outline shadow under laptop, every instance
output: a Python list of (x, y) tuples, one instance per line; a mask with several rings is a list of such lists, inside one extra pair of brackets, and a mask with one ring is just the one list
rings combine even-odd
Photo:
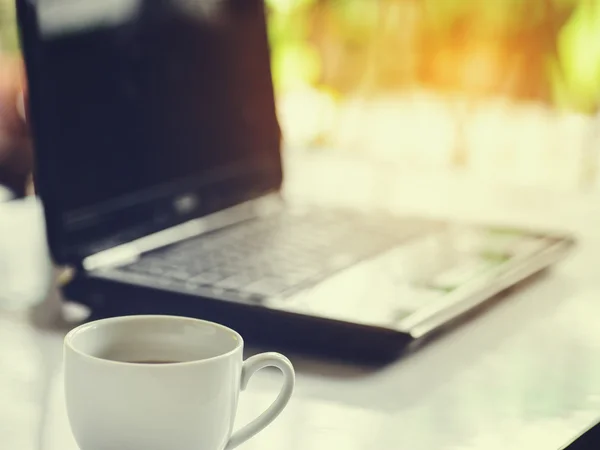
[(54, 276), (54, 281), (49, 291), (43, 301), (29, 309), (29, 319), (32, 326), (39, 330), (53, 333), (64, 334), (77, 326), (94, 319), (93, 313), (87, 307), (75, 302), (65, 301), (64, 296), (57, 284), (58, 276)]

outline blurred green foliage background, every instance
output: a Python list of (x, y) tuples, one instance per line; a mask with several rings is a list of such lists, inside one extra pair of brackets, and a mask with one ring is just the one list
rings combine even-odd
[[(266, 0), (268, 5), (274, 76), (278, 92), (309, 86), (327, 91), (335, 96), (366, 96), (418, 87), (473, 96), (508, 96), (515, 99), (532, 100), (588, 113), (596, 112), (600, 103), (600, 0)], [(14, 0), (0, 0), (0, 51), (13, 53), (19, 49), (14, 18)]]
[(273, 50), (274, 76), (278, 90), (283, 91), (309, 85), (343, 96), (376, 95), (383, 92), (421, 87), (448, 92), (458, 92), (470, 96), (506, 96), (517, 99), (538, 101), (587, 113), (596, 112), (600, 99), (600, 1), (596, 0), (267, 0), (270, 17), (270, 34)]
[(0, 52), (13, 53), (18, 50), (18, 39), (15, 19), (14, 0), (0, 0)]

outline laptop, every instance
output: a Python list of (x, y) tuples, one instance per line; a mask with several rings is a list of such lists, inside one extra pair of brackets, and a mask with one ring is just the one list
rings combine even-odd
[(566, 446), (561, 449), (563, 450), (589, 450), (599, 448), (600, 444), (600, 424), (596, 423), (581, 434), (573, 441)]
[(283, 196), (282, 146), (272, 82), (265, 7), (262, 0), (219, 0), (198, 2), (177, 0), (115, 0), (57, 1), (18, 0), (18, 16), (30, 90), (30, 113), (37, 157), (36, 186), (44, 205), (48, 240), (55, 263), (70, 267), (76, 275), (65, 293), (92, 310), (95, 317), (137, 314), (177, 314), (217, 321), (235, 328), (252, 341), (335, 356), (365, 359), (392, 358), (438, 332), (500, 293), (560, 260), (574, 242), (566, 235), (499, 227), (460, 225), (378, 211), (363, 212), (299, 204)]

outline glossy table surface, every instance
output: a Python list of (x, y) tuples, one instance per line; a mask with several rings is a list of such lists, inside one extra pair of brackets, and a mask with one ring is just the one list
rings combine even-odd
[[(241, 448), (254, 449), (437, 450), (558, 449), (600, 417), (600, 199), (597, 194), (500, 187), (488, 182), (468, 180), (458, 177), (418, 177), (390, 167), (374, 168), (352, 162), (305, 161), (292, 167), (288, 183), (288, 193), (293, 196), (307, 196), (327, 202), (380, 205), (405, 212), (429, 214), (444, 217), (574, 230), (580, 243), (573, 255), (545, 276), (515, 292), (493, 308), (413, 354), (384, 368), (375, 369), (290, 355), (298, 371), (296, 394), (286, 411), (272, 426)], [(36, 253), (41, 261), (48, 257), (39, 237), (41, 230), (38, 205), (31, 201), (31, 211), (18, 219), (0, 204), (0, 223), (21, 220), (20, 233), (31, 248), (17, 251), (0, 239), (0, 264), (8, 261), (47, 298), (38, 306), (28, 306), (31, 297), (0, 303), (0, 437), (2, 448), (20, 450), (77, 450), (70, 434), (62, 398), (61, 343), (68, 326), (61, 323), (57, 293), (43, 294), (45, 283), (35, 278), (46, 277), (19, 255)], [(277, 374), (268, 371), (257, 374), (242, 397), (237, 421), (242, 425), (260, 413), (280, 388)], [(302, 181), (311, 178), (309, 188)]]

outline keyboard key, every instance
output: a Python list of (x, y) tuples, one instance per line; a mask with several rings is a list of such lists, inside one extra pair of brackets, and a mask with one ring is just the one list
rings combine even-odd
[(193, 276), (188, 272), (184, 270), (170, 270), (165, 272), (168, 277), (178, 281), (189, 281)]
[(256, 279), (255, 277), (249, 276), (246, 274), (241, 274), (239, 275), (234, 275), (230, 277), (223, 279), (216, 283), (216, 286), (225, 289), (236, 290), (240, 290), (246, 286), (254, 282)]
[(284, 283), (280, 280), (272, 278), (266, 278), (254, 283), (247, 286), (242, 290), (267, 297), (274, 296), (281, 293), (286, 290), (289, 286)]
[(189, 284), (204, 285), (211, 285), (223, 279), (224, 276), (216, 272), (205, 272), (201, 274), (193, 277), (189, 279)]

